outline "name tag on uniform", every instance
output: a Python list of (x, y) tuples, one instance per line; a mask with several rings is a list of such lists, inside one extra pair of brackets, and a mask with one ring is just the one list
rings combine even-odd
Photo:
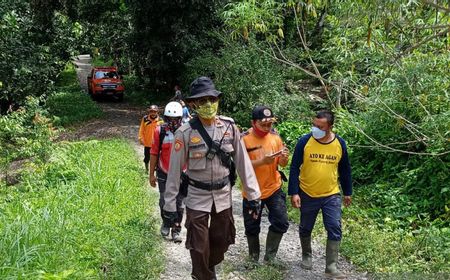
[(202, 144), (193, 145), (189, 145), (189, 149), (198, 149), (205, 148), (206, 146), (206, 144), (204, 143), (200, 143)]
[(205, 153), (201, 152), (190, 151), (189, 154), (189, 158), (197, 159), (202, 158), (205, 156)]

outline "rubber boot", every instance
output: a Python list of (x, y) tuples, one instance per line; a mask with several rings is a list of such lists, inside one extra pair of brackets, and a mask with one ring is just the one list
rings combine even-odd
[(278, 250), (280, 242), (282, 238), (283, 234), (274, 232), (270, 230), (269, 230), (267, 235), (266, 244), (266, 252), (264, 257), (264, 261), (269, 262), (273, 261), (274, 260)]
[(311, 236), (307, 237), (300, 237), (302, 252), (302, 260), (300, 264), (300, 265), (303, 269), (310, 270), (312, 269), (312, 255), (311, 240)]
[(249, 257), (251, 261), (257, 262), (259, 261), (260, 249), (260, 244), (259, 235), (247, 235), (248, 246), (249, 252)]
[(340, 241), (328, 240), (327, 239), (326, 250), (326, 264), (325, 275), (330, 278), (336, 279), (340, 279), (345, 278), (345, 275), (342, 273), (337, 269), (338, 255), (340, 243)]

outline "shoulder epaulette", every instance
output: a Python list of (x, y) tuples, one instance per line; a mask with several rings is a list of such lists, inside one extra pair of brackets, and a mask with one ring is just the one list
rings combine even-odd
[(189, 123), (189, 122), (186, 123), (180, 126), (177, 130), (181, 132), (183, 132), (187, 130), (191, 127)]
[(235, 123), (234, 119), (232, 119), (232, 118), (220, 115), (218, 116), (217, 116), (220, 120), (227, 121), (233, 123)]

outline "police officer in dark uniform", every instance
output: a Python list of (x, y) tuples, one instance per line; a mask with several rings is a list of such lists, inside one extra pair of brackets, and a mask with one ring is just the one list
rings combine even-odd
[(190, 250), (192, 265), (192, 278), (202, 280), (216, 279), (215, 266), (221, 262), (230, 244), (234, 244), (235, 238), (235, 229), (232, 211), (230, 175), (234, 175), (233, 162), (240, 177), (249, 202), (246, 210), (257, 218), (260, 208), (260, 191), (252, 165), (240, 136), (240, 132), (230, 117), (217, 116), (218, 105), (221, 92), (217, 91), (211, 79), (204, 77), (200, 77), (193, 81), (190, 87), (190, 96), (186, 99), (191, 105), (197, 114), (195, 118), (183, 125), (176, 131), (171, 153), (170, 165), (166, 185), (164, 213), (169, 220), (176, 221), (176, 199), (180, 186), (180, 178), (183, 166), (187, 166), (184, 186), (187, 186), (187, 195), (185, 200), (187, 216), (185, 226), (187, 230), (186, 248)]

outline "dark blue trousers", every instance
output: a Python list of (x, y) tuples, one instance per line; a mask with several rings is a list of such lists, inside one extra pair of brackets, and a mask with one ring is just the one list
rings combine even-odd
[(340, 194), (337, 194), (325, 197), (315, 198), (309, 196), (305, 193), (301, 191), (300, 196), (301, 200), (299, 233), (301, 237), (310, 237), (319, 211), (322, 210), (323, 222), (328, 235), (328, 239), (331, 240), (340, 241), (342, 237), (341, 224), (341, 198)]
[[(268, 217), (270, 224), (269, 230), (278, 233), (284, 234), (288, 230), (289, 224), (287, 214), (286, 199), (286, 195), (280, 188), (274, 193), (270, 197), (261, 200), (261, 210), (265, 205), (269, 211)], [(247, 211), (248, 207), (247, 206), (248, 200), (244, 198), (243, 201), (243, 212), (245, 231), (246, 236), (255, 236), (260, 234), (261, 215), (262, 211), (260, 211), (258, 218), (254, 219)]]

